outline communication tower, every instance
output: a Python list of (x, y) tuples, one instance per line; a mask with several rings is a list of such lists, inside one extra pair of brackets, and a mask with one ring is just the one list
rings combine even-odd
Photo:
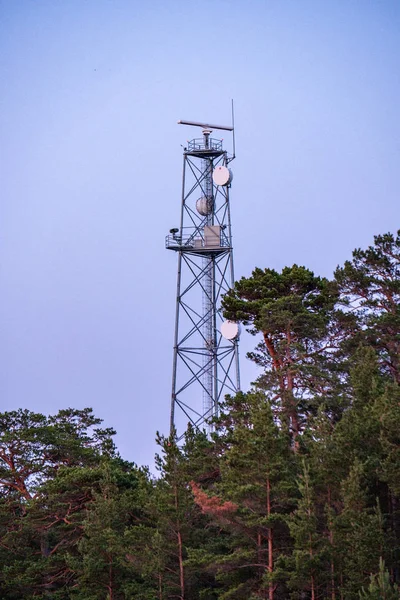
[[(234, 280), (233, 251), (229, 192), (231, 187), (232, 173), (228, 166), (234, 158), (234, 126), (221, 126), (180, 120), (179, 124), (200, 127), (202, 131), (202, 138), (189, 140), (183, 152), (182, 194), (180, 224), (171, 230), (166, 239), (166, 248), (175, 251), (178, 255), (177, 287), (170, 422), (171, 430), (175, 429), (179, 438), (190, 422), (195, 428), (211, 431), (212, 427), (207, 420), (218, 415), (219, 405), (226, 394), (237, 392), (240, 388), (238, 345), (240, 331), (237, 323), (223, 320), (220, 304), (222, 295), (232, 287)], [(222, 140), (211, 137), (213, 130), (227, 130), (233, 133), (233, 155), (229, 155), (223, 148)]]

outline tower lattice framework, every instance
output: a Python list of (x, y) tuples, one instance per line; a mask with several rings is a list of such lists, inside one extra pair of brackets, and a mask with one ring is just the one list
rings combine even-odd
[(183, 151), (182, 193), (180, 226), (171, 230), (166, 239), (166, 248), (178, 253), (177, 287), (170, 422), (171, 431), (176, 430), (178, 437), (183, 433), (189, 422), (196, 428), (212, 431), (212, 426), (207, 420), (218, 415), (219, 406), (225, 395), (236, 393), (240, 387), (238, 344), (239, 329), (235, 323), (224, 322), (221, 310), (221, 297), (233, 286), (234, 272), (230, 205), (231, 172), (227, 165), (234, 159), (223, 148), (222, 140), (211, 137), (213, 129), (224, 129), (232, 131), (234, 127), (226, 127), (181, 121), (180, 123), (202, 127), (202, 138), (192, 139)]

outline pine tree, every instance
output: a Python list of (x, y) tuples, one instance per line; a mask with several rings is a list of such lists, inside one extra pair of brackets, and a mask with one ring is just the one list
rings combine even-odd
[(371, 507), (368, 502), (368, 492), (364, 478), (364, 469), (362, 464), (356, 459), (347, 478), (342, 485), (343, 508), (336, 519), (335, 532), (340, 548), (340, 563), (338, 567), (340, 574), (340, 597), (349, 600), (358, 599), (358, 592), (366, 582), (370, 573), (376, 570), (385, 548), (385, 543), (383, 519), (379, 506)]
[(191, 525), (196, 511), (187, 477), (185, 456), (183, 451), (176, 442), (176, 437), (173, 432), (168, 438), (158, 435), (157, 440), (162, 452), (157, 458), (157, 463), (161, 476), (156, 485), (153, 501), (154, 520), (156, 524), (157, 536), (161, 536), (163, 547), (163, 562), (160, 566), (157, 559), (157, 566), (161, 569), (159, 574), (161, 591), (160, 598), (174, 597), (184, 600), (191, 597), (192, 591), (192, 582), (188, 576), (185, 561), (187, 557), (187, 547), (189, 542)]
[(319, 591), (325, 565), (324, 561), (326, 553), (326, 543), (319, 531), (315, 497), (308, 464), (303, 459), (303, 471), (298, 481), (300, 496), (296, 509), (288, 519), (291, 533), (294, 540), (293, 561), (293, 570), (289, 584), (293, 591), (290, 597), (297, 600), (304, 597), (304, 593), (308, 592), (311, 600), (316, 600), (321, 597)]
[(400, 387), (395, 384), (387, 386), (384, 392), (377, 397), (374, 403), (373, 409), (376, 420), (379, 424), (379, 440), (382, 451), (379, 466), (379, 475), (382, 485), (387, 485), (387, 519), (388, 533), (386, 559), (393, 572), (396, 582), (400, 581), (400, 460), (400, 437), (398, 425), (400, 421)]
[(203, 491), (199, 486), (193, 486), (195, 500), (205, 514), (229, 536), (228, 548), (221, 543), (220, 553), (208, 554), (209, 565), (215, 571), (220, 587), (218, 598), (267, 598), (274, 600), (283, 597), (285, 575), (279, 565), (287, 550), (289, 534), (285, 518), (292, 505), (291, 495), (294, 490), (294, 460), (288, 442), (287, 435), (281, 433), (275, 422), (271, 408), (263, 393), (244, 394), (227, 399), (217, 424), (220, 435), (216, 443), (220, 456), (220, 481)]
[(0, 414), (0, 470), (3, 511), (10, 515), (9, 522), (3, 521), (0, 533), (1, 544), (8, 549), (8, 559), (2, 566), (0, 573), (0, 585), (5, 597), (26, 599), (51, 596), (56, 599), (65, 597), (65, 587), (73, 583), (74, 577), (66, 563), (66, 556), (69, 551), (73, 552), (82, 534), (81, 526), (86, 505), (92, 499), (92, 487), (96, 479), (98, 466), (102, 456), (112, 457), (115, 452), (111, 437), (114, 432), (110, 429), (99, 429), (101, 420), (94, 417), (91, 409), (78, 410), (66, 409), (51, 417), (22, 410)]
[(380, 559), (378, 575), (371, 575), (370, 580), (370, 584), (366, 590), (363, 588), (359, 596), (361, 600), (399, 600), (400, 596), (400, 590), (396, 584), (392, 585), (390, 581), (390, 577), (388, 571), (386, 570), (384, 561)]
[(366, 343), (377, 349), (382, 369), (398, 384), (400, 383), (400, 229), (396, 237), (391, 233), (375, 236), (373, 245), (366, 250), (354, 249), (352, 261), (346, 261), (344, 267), (336, 269), (335, 278), (338, 283), (342, 301), (353, 313), (357, 315), (363, 329), (363, 335)]
[(82, 525), (83, 535), (78, 544), (78, 553), (75, 557), (69, 556), (68, 565), (75, 572), (76, 585), (70, 597), (85, 600), (125, 600), (136, 598), (154, 598), (155, 588), (142, 576), (141, 565), (136, 562), (130, 531), (138, 528), (145, 519), (145, 508), (142, 504), (143, 488), (148, 487), (147, 473), (142, 470), (138, 470), (134, 466), (119, 459), (112, 461), (105, 461), (101, 466), (101, 478), (98, 485), (98, 491), (94, 492), (92, 501), (88, 506)]
[(327, 280), (316, 276), (306, 268), (296, 266), (284, 268), (281, 274), (272, 269), (255, 269), (250, 278), (242, 278), (223, 298), (224, 315), (230, 319), (242, 322), (254, 336), (261, 332), (262, 340), (254, 352), (249, 354), (250, 358), (263, 367), (264, 371), (257, 384), (266, 390), (271, 400), (276, 403), (281, 421), (289, 427), (296, 447), (299, 435), (309, 414), (313, 412), (322, 397), (333, 414), (340, 409), (332, 402), (338, 399), (337, 390), (342, 378), (337, 357), (344, 334), (344, 323), (349, 327), (354, 321), (352, 316), (335, 310), (335, 306), (338, 296), (334, 285)]
[[(322, 407), (316, 417), (308, 421), (303, 438), (303, 449), (306, 453), (312, 481), (312, 493), (314, 505), (314, 514), (318, 516), (318, 532), (324, 539), (324, 544), (320, 544), (324, 549), (324, 555), (323, 568), (318, 569), (325, 572), (320, 578), (319, 591), (325, 597), (336, 600), (337, 596), (338, 576), (338, 556), (340, 556), (340, 549), (335, 532), (335, 518), (342, 504), (340, 487), (342, 479), (346, 477), (349, 469), (348, 462), (344, 459), (341, 446), (337, 442), (335, 436), (335, 426)], [(325, 596), (321, 591), (325, 588)]]

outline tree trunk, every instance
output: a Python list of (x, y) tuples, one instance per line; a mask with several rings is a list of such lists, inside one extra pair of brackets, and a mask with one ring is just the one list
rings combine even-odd
[[(268, 546), (268, 572), (272, 575), (274, 565), (273, 558), (273, 531), (271, 527), (269, 527), (267, 540)], [(266, 500), (267, 516), (270, 517), (271, 513), (271, 485), (269, 475), (267, 475), (266, 490)], [(270, 581), (268, 588), (268, 600), (274, 600), (274, 594), (275, 586)]]
[[(335, 587), (335, 565), (333, 559), (331, 555), (330, 566), (331, 588), (331, 600), (336, 600)], [(334, 543), (333, 524), (331, 519), (328, 524), (329, 530), (329, 540), (332, 552), (333, 552)], [(328, 504), (331, 509), (331, 490), (329, 485), (328, 490)]]
[[(181, 600), (184, 600), (184, 572), (183, 563), (182, 546), (182, 542), (181, 533), (179, 529), (177, 533), (178, 541), (179, 563), (180, 584), (181, 596)], [(178, 526), (179, 528), (179, 524), (178, 522)]]
[[(299, 444), (297, 438), (300, 432), (299, 422), (296, 404), (293, 392), (294, 387), (293, 376), (289, 366), (292, 361), (290, 355), (291, 334), (289, 329), (287, 333), (287, 352), (286, 361), (283, 361), (278, 355), (271, 340), (268, 336), (266, 332), (263, 332), (263, 336), (266, 347), (272, 359), (273, 369), (277, 374), (279, 379), (279, 384), (284, 412), (289, 424), (293, 441), (293, 448), (296, 453), (299, 448)], [(287, 382), (283, 374), (285, 366), (288, 367)]]
[(158, 596), (159, 600), (162, 600), (162, 576), (160, 572), (158, 575)]
[[(310, 583), (311, 587), (311, 600), (315, 600), (315, 580), (314, 575), (315, 574), (311, 573)], [(309, 554), (312, 559), (313, 556), (312, 541), (311, 534), (309, 537)]]
[(108, 585), (109, 595), (109, 600), (113, 600), (113, 563), (111, 555), (109, 558), (109, 581)]
[[(183, 555), (183, 548), (179, 517), (177, 517), (176, 526), (178, 546), (179, 575), (180, 583), (181, 600), (184, 600), (185, 588), (184, 576)], [(176, 485), (175, 486), (174, 492), (175, 496), (175, 508), (178, 515), (179, 502), (178, 501), (178, 491)]]
[[(400, 530), (399, 507), (399, 503), (398, 499), (390, 489), (389, 491), (389, 498), (390, 512), (392, 532), (395, 544), (395, 547), (398, 547), (400, 535), (399, 536)], [(400, 570), (397, 564), (393, 567), (392, 574), (394, 583), (400, 581)]]
[[(259, 530), (257, 533), (257, 564), (260, 565), (261, 578), (262, 578), (265, 572), (264, 559), (263, 555), (262, 540), (263, 537), (261, 532)], [(260, 597), (265, 598), (267, 597), (266, 593), (267, 594), (266, 590), (261, 590), (260, 595), (261, 593)]]

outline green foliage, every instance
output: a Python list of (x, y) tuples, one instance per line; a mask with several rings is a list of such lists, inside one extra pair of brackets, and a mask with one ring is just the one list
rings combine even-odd
[(341, 344), (354, 320), (351, 316), (335, 309), (338, 296), (336, 285), (324, 278), (317, 277), (308, 269), (295, 265), (284, 268), (280, 274), (272, 269), (255, 269), (250, 278), (242, 278), (223, 298), (224, 317), (241, 322), (249, 327), (252, 334), (261, 334), (261, 340), (255, 351), (249, 354), (250, 358), (263, 368), (263, 372), (256, 384), (265, 391), (280, 410), (280, 419), (290, 428), (295, 444), (297, 437), (304, 427), (306, 421), (323, 398), (326, 406), (332, 415), (340, 414), (340, 397), (344, 380), (338, 357), (342, 351)]
[(317, 276), (304, 267), (287, 267), (280, 273), (272, 269), (255, 269), (251, 277), (241, 279), (223, 300), (225, 316), (244, 323), (261, 341), (249, 357), (261, 367), (254, 390), (225, 398), (211, 436), (189, 427), (180, 445), (174, 436), (157, 436), (160, 452), (156, 460), (160, 476), (153, 480), (147, 471), (123, 460), (114, 449), (112, 429), (103, 428), (91, 409), (77, 410), (69, 408), (49, 417), (22, 409), (0, 414), (0, 598), (7, 600), (173, 600), (364, 600), (399, 598), (400, 562), (400, 362), (400, 232), (376, 237), (374, 247), (354, 251), (352, 260), (336, 270), (334, 283)]
[(358, 598), (358, 592), (365, 581), (367, 574), (376, 570), (384, 550), (384, 536), (382, 515), (379, 507), (369, 505), (364, 480), (364, 469), (362, 464), (356, 460), (353, 465), (347, 478), (342, 485), (343, 508), (336, 520), (336, 538), (340, 548), (339, 569), (343, 578), (343, 582), (340, 588), (345, 597), (350, 600)]
[(310, 324), (315, 322), (311, 315), (316, 315), (319, 325), (319, 331), (323, 334), (327, 315), (333, 307), (336, 296), (332, 294), (329, 288), (328, 280), (316, 276), (306, 268), (295, 265), (283, 269), (281, 274), (272, 269), (263, 269), (256, 268), (248, 279), (242, 277), (225, 296), (223, 302), (223, 307), (227, 317), (241, 321), (246, 325), (252, 325), (256, 331), (268, 330), (272, 333), (279, 333), (286, 328), (288, 322), (290, 321), (295, 332), (303, 337), (310, 333)]
[(92, 409), (87, 408), (82, 410), (68, 409), (60, 411), (57, 415), (48, 417), (22, 409), (0, 414), (0, 476), (5, 492), (15, 491), (20, 497), (29, 500), (33, 498), (42, 484), (53, 477), (61, 466), (71, 467), (96, 464), (97, 458), (100, 454), (112, 456), (115, 451), (112, 438), (115, 432), (111, 429), (102, 429), (97, 427), (102, 421), (93, 415)]
[(313, 598), (325, 570), (325, 550), (326, 542), (319, 532), (317, 510), (312, 482), (310, 476), (310, 472), (308, 464), (303, 459), (302, 472), (298, 480), (300, 496), (296, 508), (288, 518), (290, 530), (293, 539), (292, 570), (289, 581), (289, 586), (293, 591), (290, 597), (294, 599), (302, 598), (305, 593), (309, 592)]
[(395, 236), (389, 233), (382, 235), (375, 236), (373, 245), (366, 250), (356, 249), (353, 253), (353, 261), (346, 261), (344, 267), (336, 270), (335, 277), (340, 290), (343, 303), (357, 316), (362, 327), (365, 343), (374, 347), (378, 350), (382, 370), (398, 384), (400, 384), (400, 229)]
[[(145, 474), (124, 462), (116, 455), (111, 437), (114, 430), (100, 428), (101, 420), (94, 417), (91, 409), (78, 410), (68, 409), (49, 417), (26, 411), (17, 411), (0, 415), (0, 454), (2, 482), (2, 493), (0, 497), (0, 547), (7, 551), (0, 577), (1, 596), (5, 598), (48, 598), (61, 599), (73, 597), (90, 598), (106, 598), (104, 578), (110, 574), (109, 564), (105, 564), (104, 552), (113, 559), (113, 579), (120, 578), (120, 589), (134, 581), (131, 565), (126, 564), (126, 550), (120, 543), (129, 527), (133, 526), (132, 516), (138, 509), (134, 494), (139, 482), (147, 478)], [(129, 598), (121, 594), (113, 593), (113, 598)]]
[(371, 575), (370, 583), (366, 591), (364, 587), (358, 596), (362, 600), (399, 600), (400, 596), (400, 592), (398, 587), (396, 584), (392, 585), (390, 581), (390, 577), (388, 572), (385, 568), (384, 560), (380, 559), (379, 568), (379, 572), (375, 575)]
[(115, 600), (137, 597), (136, 594), (154, 592), (154, 587), (144, 578), (135, 558), (135, 554), (130, 534), (139, 524), (146, 521), (145, 511), (141, 501), (144, 489), (148, 486), (146, 475), (127, 463), (107, 461), (101, 465), (101, 477), (98, 488), (88, 508), (83, 524), (83, 535), (78, 544), (78, 553), (75, 557), (69, 556), (68, 565), (76, 574), (77, 590), (72, 594), (72, 598), (90, 600), (111, 598)]

